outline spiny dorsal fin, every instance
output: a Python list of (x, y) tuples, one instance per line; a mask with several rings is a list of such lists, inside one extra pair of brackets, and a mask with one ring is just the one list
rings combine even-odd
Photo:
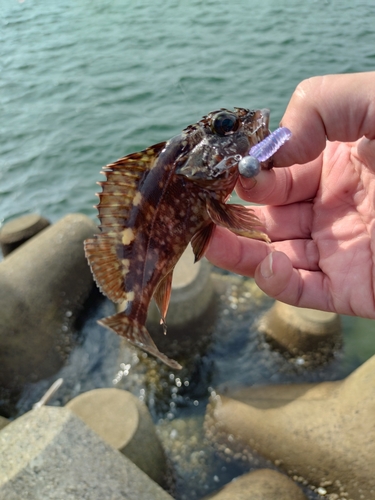
[(131, 154), (104, 168), (103, 172), (106, 176), (106, 181), (98, 183), (102, 186), (102, 192), (98, 194), (100, 201), (97, 206), (99, 214), (101, 233), (85, 241), (85, 252), (95, 279), (102, 292), (111, 300), (118, 303), (128, 299), (125, 288), (125, 278), (129, 270), (130, 262), (126, 259), (120, 259), (116, 251), (117, 247), (123, 243), (123, 235), (126, 230), (129, 214), (133, 206), (140, 202), (141, 198), (138, 188), (140, 182), (154, 166), (159, 155), (166, 143), (162, 142), (143, 151)]
[(106, 177), (106, 181), (98, 183), (102, 186), (102, 192), (98, 194), (100, 200), (97, 206), (101, 223), (100, 227), (103, 233), (118, 232), (127, 227), (127, 221), (131, 208), (140, 201), (140, 195), (138, 189), (139, 184), (153, 167), (160, 153), (165, 146), (167, 142), (162, 142), (139, 152), (128, 155), (111, 164), (104, 167), (103, 172)]

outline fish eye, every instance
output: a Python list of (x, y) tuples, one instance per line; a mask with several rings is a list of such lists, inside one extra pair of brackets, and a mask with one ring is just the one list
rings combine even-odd
[(228, 112), (219, 112), (214, 118), (212, 124), (212, 130), (220, 136), (224, 136), (228, 134), (236, 131), (239, 127), (240, 121), (236, 115)]

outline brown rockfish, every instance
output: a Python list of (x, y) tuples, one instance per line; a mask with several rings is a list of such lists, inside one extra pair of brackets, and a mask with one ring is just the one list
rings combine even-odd
[[(159, 358), (173, 369), (180, 369), (180, 365), (160, 352), (144, 326), (150, 301), (153, 297), (161, 313), (161, 322), (166, 330), (165, 319), (170, 299), (173, 269), (190, 241), (197, 261), (203, 256), (216, 225), (222, 226), (241, 236), (269, 241), (268, 236), (259, 230), (260, 223), (250, 208), (240, 205), (226, 204), (239, 176), (238, 163), (248, 152), (250, 148), (268, 136), (269, 111), (235, 108), (233, 112), (223, 108), (209, 114), (168, 141), (154, 145), (140, 152), (130, 154), (103, 168), (106, 181), (98, 183), (102, 186), (98, 208), (101, 233), (85, 241), (85, 252), (98, 286), (107, 297), (118, 304), (126, 300), (125, 311), (103, 319), (98, 322), (111, 329), (134, 345)], [(268, 161), (261, 164), (262, 168), (270, 168), (272, 164)]]

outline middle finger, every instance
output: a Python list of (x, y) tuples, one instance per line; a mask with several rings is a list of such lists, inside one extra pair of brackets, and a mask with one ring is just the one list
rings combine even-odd
[(283, 206), (257, 206), (255, 205), (250, 207), (258, 218), (272, 242), (287, 240), (302, 239), (311, 239), (311, 234), (313, 211), (313, 202), (301, 202)]

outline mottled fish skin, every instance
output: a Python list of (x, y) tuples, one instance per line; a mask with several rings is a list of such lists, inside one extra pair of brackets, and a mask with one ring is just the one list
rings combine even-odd
[[(164, 329), (170, 295), (173, 270), (190, 240), (197, 260), (202, 257), (216, 225), (221, 225), (242, 236), (269, 241), (268, 237), (256, 227), (260, 225), (251, 210), (240, 205), (225, 205), (238, 178), (238, 160), (268, 135), (269, 110), (250, 111), (241, 107), (231, 111), (223, 109), (210, 113), (196, 124), (191, 125), (167, 142), (154, 145), (141, 152), (131, 154), (104, 168), (106, 181), (99, 183), (102, 187), (98, 207), (101, 233), (85, 241), (85, 252), (98, 286), (113, 301), (119, 303), (126, 301), (125, 311), (99, 321), (103, 325), (123, 336), (130, 342), (157, 357), (174, 369), (182, 368), (177, 362), (168, 358), (158, 350), (144, 326), (150, 301), (154, 298), (159, 308)], [(270, 161), (262, 164), (263, 168), (270, 168)]]

